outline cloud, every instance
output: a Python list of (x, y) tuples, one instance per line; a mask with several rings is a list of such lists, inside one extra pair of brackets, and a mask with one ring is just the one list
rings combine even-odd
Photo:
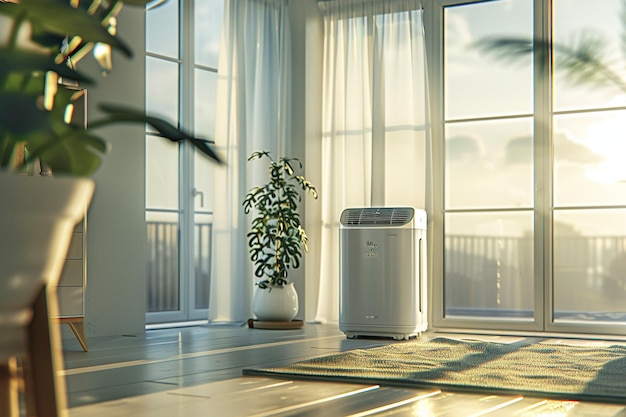
[(446, 159), (449, 161), (454, 161), (475, 159), (481, 157), (484, 153), (483, 147), (481, 142), (479, 139), (468, 136), (456, 136), (458, 137), (453, 137), (446, 140)]
[(533, 140), (531, 136), (525, 136), (512, 139), (507, 144), (505, 151), (505, 164), (527, 164), (532, 163), (533, 153)]
[[(569, 138), (567, 134), (563, 133), (556, 133), (554, 140), (554, 154), (556, 163), (566, 163), (587, 165), (600, 164), (606, 159), (588, 147)], [(507, 144), (505, 152), (505, 164), (528, 164), (532, 163), (533, 157), (533, 138), (530, 136), (525, 136), (512, 139)]]
[(578, 164), (598, 164), (603, 162), (606, 159), (584, 144), (576, 142), (570, 139), (567, 134), (561, 133), (555, 133), (554, 144), (555, 163), (564, 163), (568, 162)]

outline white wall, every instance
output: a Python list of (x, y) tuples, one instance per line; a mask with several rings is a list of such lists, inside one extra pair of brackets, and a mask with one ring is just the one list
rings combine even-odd
[[(98, 172), (94, 176), (96, 188), (88, 215), (86, 316), (85, 323), (88, 342), (89, 337), (143, 333), (145, 324), (146, 292), (146, 232), (144, 208), (145, 191), (144, 170), (144, 125), (128, 124), (95, 131), (111, 143), (111, 149)], [(135, 51), (133, 59), (129, 59), (116, 52), (113, 57), (113, 70), (107, 77), (101, 78), (92, 56), (87, 56), (79, 64), (79, 69), (94, 74), (98, 82), (97, 86), (88, 89), (88, 119), (93, 120), (102, 116), (97, 107), (99, 102), (123, 104), (142, 110), (144, 106), (144, 9), (125, 5), (118, 19), (118, 34)]]

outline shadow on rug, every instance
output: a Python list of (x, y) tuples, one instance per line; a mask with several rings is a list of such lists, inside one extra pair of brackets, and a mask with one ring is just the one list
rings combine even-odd
[(283, 367), (260, 369), (244, 369), (242, 374), (262, 376), (413, 387), (435, 387), (450, 390), (500, 394), (517, 394), (569, 400), (581, 400), (625, 403), (626, 399), (626, 346), (574, 346), (525, 342), (506, 344), (478, 341), (463, 341), (446, 338), (437, 338), (429, 341), (418, 340), (388, 345), (370, 349), (358, 349), (299, 362)]

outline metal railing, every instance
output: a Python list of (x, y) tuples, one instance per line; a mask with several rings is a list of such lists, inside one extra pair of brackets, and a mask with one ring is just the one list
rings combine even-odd
[[(531, 237), (510, 238), (477, 236), (449, 235), (445, 239), (445, 282), (444, 287), (446, 311), (451, 314), (475, 314), (491, 316), (495, 315), (513, 317), (532, 317), (533, 312), (535, 263), (533, 259), (533, 241)], [(556, 316), (573, 317), (582, 313), (624, 313), (622, 320), (626, 320), (626, 307), (623, 302), (626, 295), (626, 236), (555, 236), (552, 252), (552, 267)]]
[[(181, 307), (180, 302), (181, 296), (180, 292), (179, 261), (179, 227), (177, 222), (161, 222), (147, 221), (148, 258), (147, 287), (147, 312), (178, 311)], [(208, 308), (211, 259), (211, 243), (212, 223), (196, 223), (194, 232), (195, 236), (194, 295), (194, 309)]]
[[(533, 242), (531, 237), (513, 238), (449, 235), (445, 239), (445, 284), (446, 306), (459, 310), (470, 308), (494, 309), (511, 312), (532, 311), (533, 295), (532, 279), (534, 275)], [(572, 305), (581, 305), (577, 297), (582, 297), (589, 303), (588, 292), (595, 292), (604, 298), (596, 307), (601, 310), (614, 303), (620, 305), (626, 295), (626, 236), (598, 236), (592, 237), (570, 236), (556, 238), (553, 250), (553, 269), (557, 285), (564, 290), (556, 293), (572, 299)], [(148, 267), (147, 312), (177, 311), (180, 307), (179, 258), (179, 241), (178, 224), (174, 222), (147, 222), (148, 244)], [(208, 308), (211, 260), (210, 255), (212, 223), (204, 223), (195, 225), (195, 308)], [(563, 305), (569, 305), (566, 298)], [(626, 313), (626, 308), (619, 310)]]

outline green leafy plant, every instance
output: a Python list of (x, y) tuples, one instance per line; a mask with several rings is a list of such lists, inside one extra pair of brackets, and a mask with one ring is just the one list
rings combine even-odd
[(149, 0), (94, 0), (90, 1), (68, 0), (0, 0), (0, 17), (6, 33), (0, 48), (0, 171), (19, 172), (37, 159), (56, 173), (84, 176), (92, 174), (100, 165), (102, 156), (108, 151), (106, 141), (92, 133), (94, 129), (117, 123), (149, 123), (161, 136), (176, 142), (189, 141), (202, 153), (217, 162), (222, 162), (207, 140), (189, 135), (166, 121), (123, 106), (108, 104), (100, 106), (107, 116), (99, 120), (90, 121), (89, 127), (70, 123), (70, 114), (77, 98), (76, 89), (64, 88), (64, 84), (88, 87), (96, 83), (92, 78), (76, 70), (76, 63), (89, 52), (93, 52), (104, 74), (111, 70), (111, 47), (128, 56), (133, 56), (130, 48), (116, 36), (116, 18), (123, 4), (145, 7)]
[(301, 175), (296, 175), (292, 163), (297, 163), (301, 171), (303, 165), (297, 158), (280, 157), (276, 162), (267, 151), (253, 152), (247, 161), (252, 161), (264, 158), (269, 159), (269, 180), (263, 185), (252, 188), (244, 198), (243, 207), (246, 214), (254, 213), (250, 231), (247, 235), (250, 257), (255, 266), (255, 276), (262, 279), (257, 284), (261, 289), (276, 286), (281, 287), (288, 283), (288, 269), (293, 268), (298, 268), (304, 251), (307, 251), (307, 235), (301, 223), (298, 206), (302, 198), (300, 191), (309, 192), (314, 199), (318, 198), (316, 188)]

